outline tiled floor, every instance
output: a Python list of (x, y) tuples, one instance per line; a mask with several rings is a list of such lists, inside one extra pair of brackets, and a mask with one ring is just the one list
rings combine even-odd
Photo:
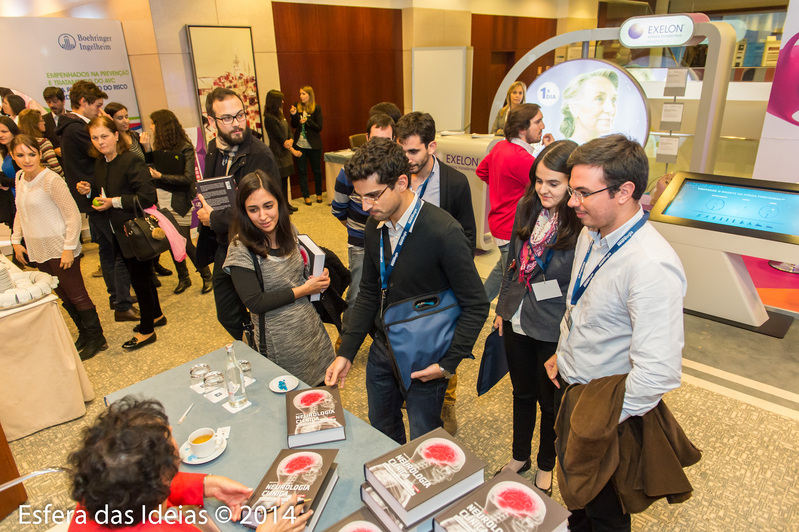
[[(772, 339), (687, 315), (683, 385), (665, 398), (692, 441), (704, 451), (702, 462), (686, 470), (695, 490), (693, 498), (681, 505), (671, 506), (661, 502), (633, 518), (633, 529), (658, 531), (799, 530), (799, 326), (795, 323), (784, 340)], [(161, 302), (170, 324), (158, 330), (158, 342), (135, 353), (123, 353), (119, 346), (131, 336), (131, 324), (115, 323), (105, 301), (103, 282), (88, 275), (97, 267), (96, 247), (87, 245), (84, 275), (97, 304), (112, 348), (84, 363), (98, 398), (88, 404), (85, 418), (48, 429), (10, 444), (22, 474), (48, 465), (62, 465), (79, 440), (80, 432), (103, 408), (102, 396), (227, 344), (228, 338), (216, 321), (212, 295), (200, 295), (200, 276), (193, 274), (194, 285), (184, 295), (171, 294), (177, 281), (175, 276), (162, 278)], [(485, 396), (476, 397), (475, 384), (479, 361), (462, 363), (458, 393), (459, 438), (487, 462), (490, 475), (510, 456), (510, 384), (507, 378)], [(307, 207), (295, 201), (300, 210), (292, 218), (297, 227), (346, 260), (346, 230), (331, 218), (328, 204)], [(72, 507), (65, 478), (52, 474), (26, 482), (31, 506), (41, 509), (48, 503), (65, 510)], [(365, 344), (342, 393), (345, 405), (359, 417), (367, 418), (364, 386)], [(46, 531), (46, 525), (21, 525), (17, 511), (0, 523), (0, 531)], [(484, 277), (497, 261), (497, 251), (476, 257), (478, 268)], [(478, 359), (490, 325), (487, 321), (474, 352)]]

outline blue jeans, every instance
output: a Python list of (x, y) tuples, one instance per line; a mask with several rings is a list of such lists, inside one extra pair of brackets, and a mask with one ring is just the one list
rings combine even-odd
[(509, 245), (510, 243), (498, 246), (500, 253), (500, 258), (484, 282), (484, 289), (489, 303), (493, 301), (498, 295), (500, 291), (501, 285), (506, 268)]
[(351, 282), (347, 293), (346, 300), (348, 307), (343, 313), (342, 320), (342, 334), (347, 328), (349, 317), (354, 306), (355, 300), (359, 291), (359, 287), (363, 271), (364, 247), (348, 246), (348, 262), (351, 275)]
[(376, 337), (370, 349), (366, 369), (366, 383), (369, 420), (372, 426), (400, 444), (407, 443), (401, 405), (405, 399), (410, 428), (410, 436), (412, 440), (442, 426), (441, 412), (448, 381), (443, 378), (425, 382), (413, 379), (407, 395), (404, 399), (394, 372), (392, 356), (383, 342)]

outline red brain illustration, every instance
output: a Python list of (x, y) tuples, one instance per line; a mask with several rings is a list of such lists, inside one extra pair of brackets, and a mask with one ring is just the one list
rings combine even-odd
[(507, 488), (496, 494), (495, 501), (498, 507), (507, 512), (517, 516), (526, 516), (536, 514), (539, 510), (537, 502), (527, 491), (517, 488)]
[(310, 392), (302, 395), (300, 402), (302, 406), (310, 407), (324, 401), (325, 395), (320, 392)]

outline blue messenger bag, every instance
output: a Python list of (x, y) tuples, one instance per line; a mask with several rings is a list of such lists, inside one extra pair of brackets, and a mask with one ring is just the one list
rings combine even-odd
[(414, 297), (394, 303), (387, 307), (383, 315), (383, 323), (389, 349), (395, 362), (395, 370), (402, 386), (403, 393), (407, 393), (411, 383), (411, 373), (423, 369), (441, 360), (450, 347), (461, 308), (451, 288), (437, 293)]

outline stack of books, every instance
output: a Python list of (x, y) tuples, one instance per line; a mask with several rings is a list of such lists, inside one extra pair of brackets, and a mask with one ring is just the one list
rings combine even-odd
[[(338, 449), (308, 449), (302, 450), (282, 449), (246, 504), (251, 510), (247, 513), (243, 513), (241, 523), (251, 528), (255, 528), (266, 520), (275, 518), (268, 514), (276, 510), (278, 499), (285, 503), (296, 493), (300, 501), (304, 500), (308, 503), (303, 505), (302, 512), (312, 509), (314, 512), (307, 524), (307, 531), (313, 531), (316, 524), (338, 478), (337, 466), (334, 462)], [(278, 520), (284, 516), (277, 516)]]

